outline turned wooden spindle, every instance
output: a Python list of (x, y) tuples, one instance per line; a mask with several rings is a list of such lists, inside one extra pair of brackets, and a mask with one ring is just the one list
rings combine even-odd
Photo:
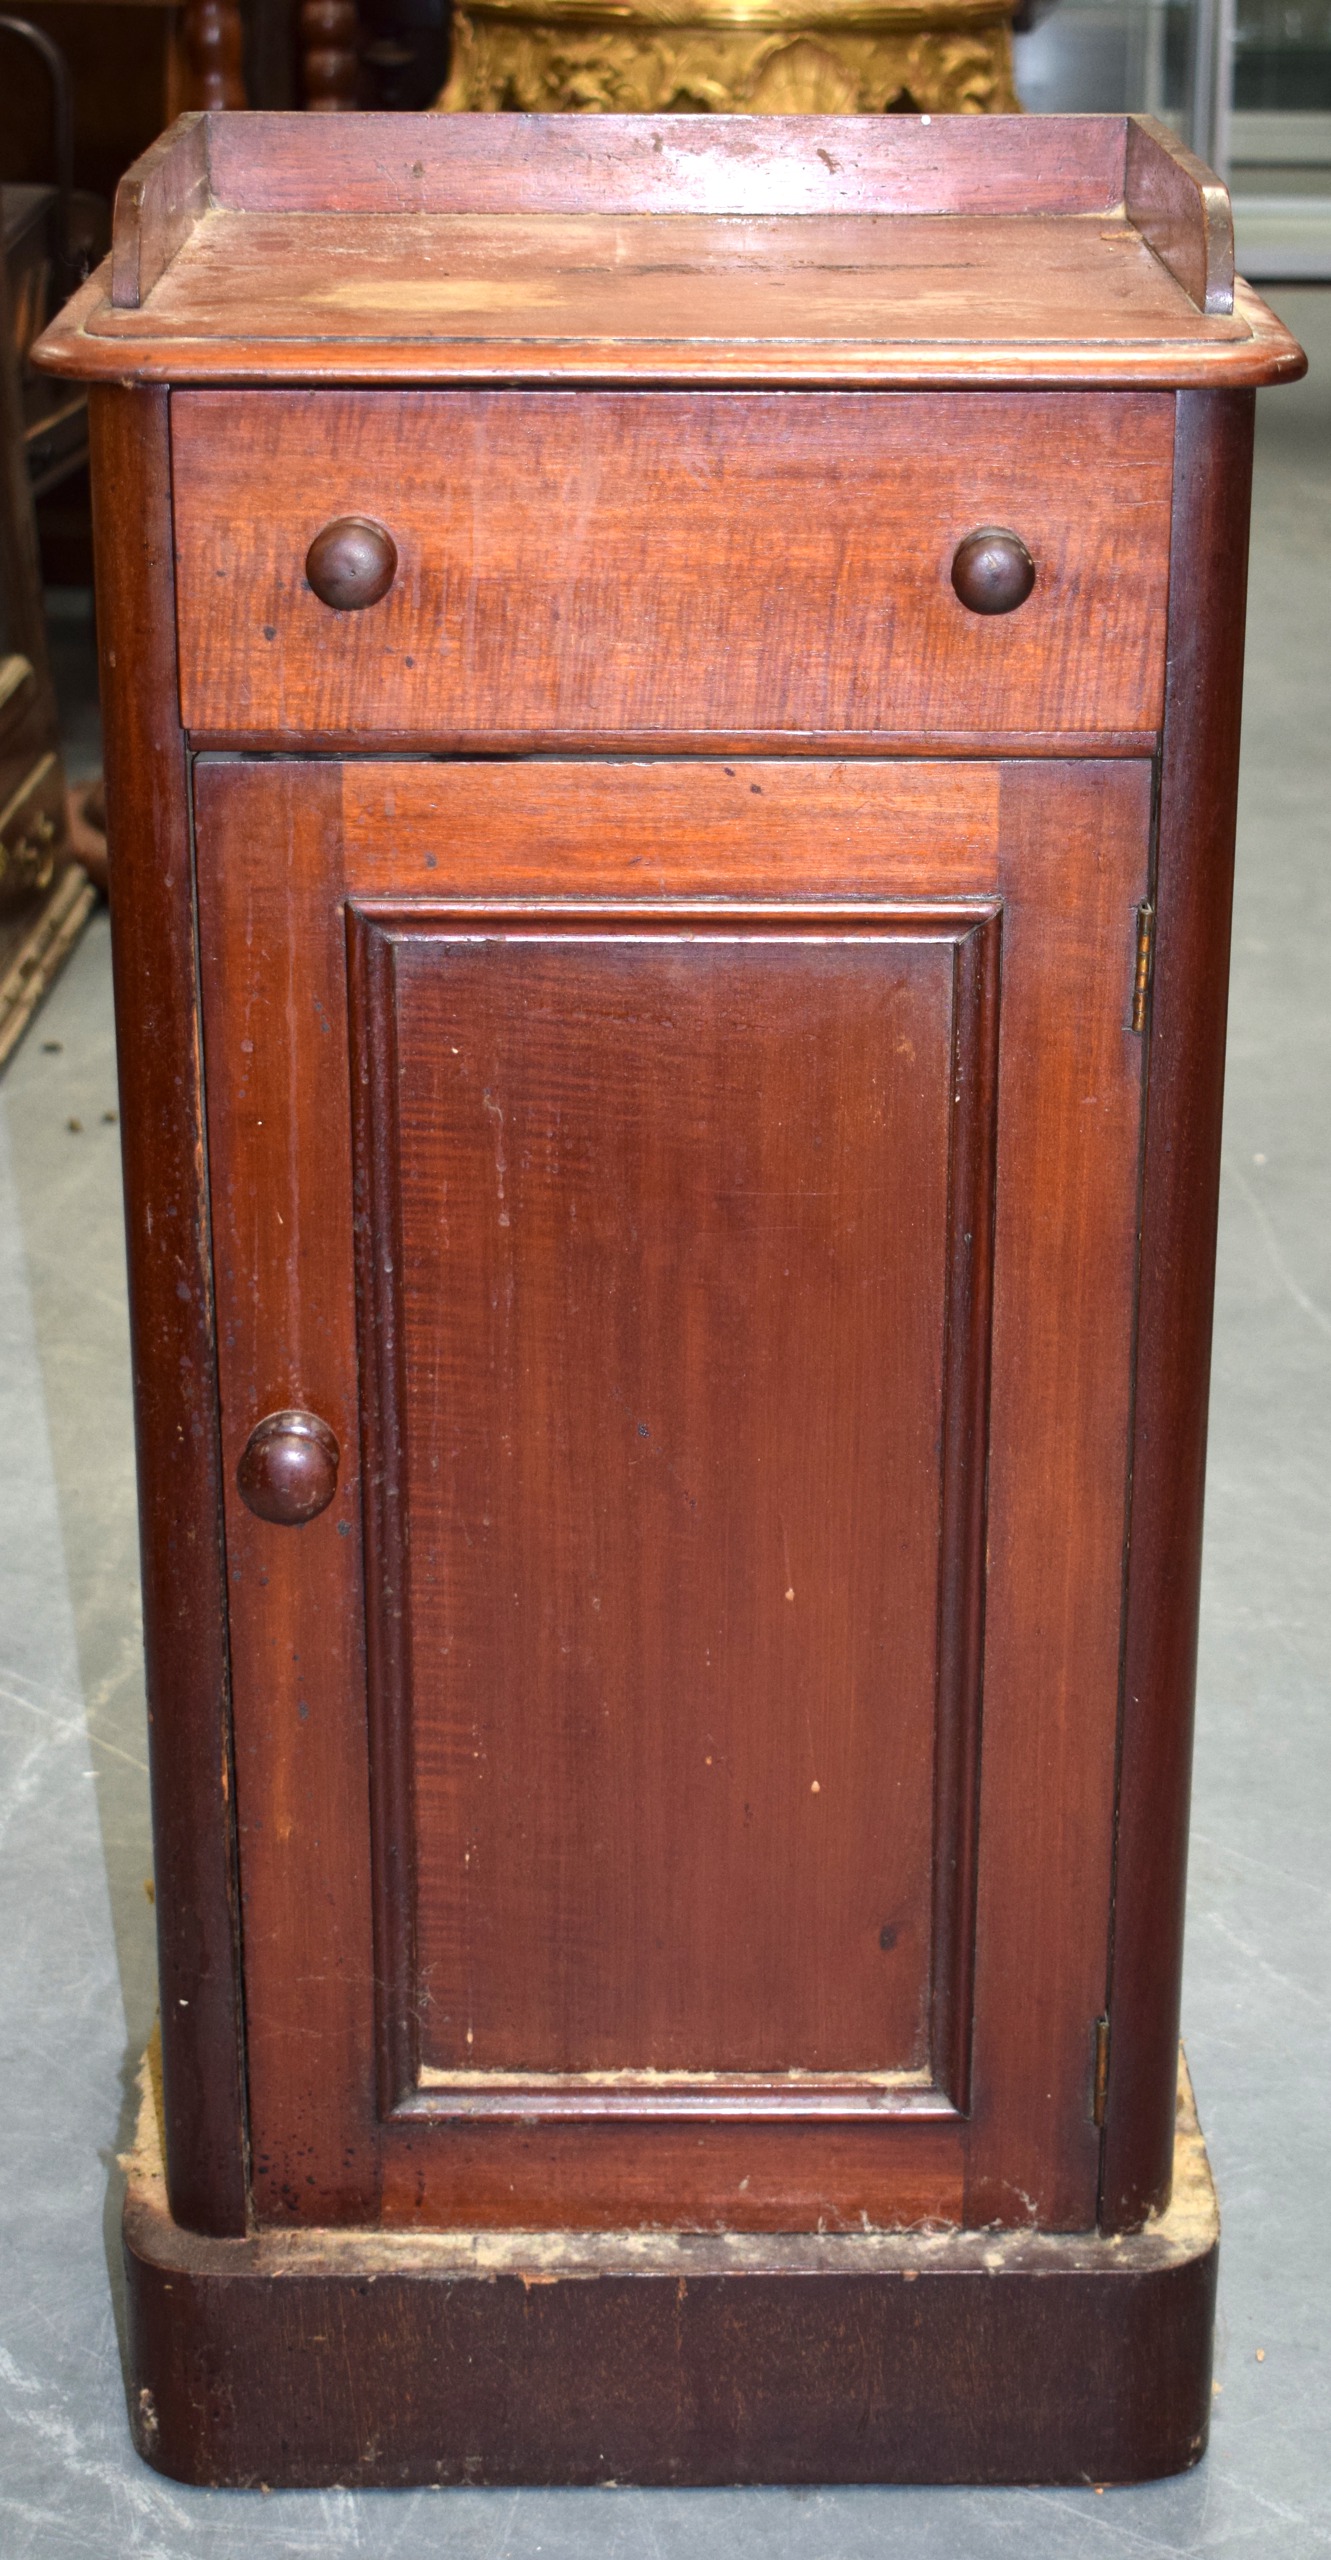
[(235, 0), (188, 0), (182, 23), (183, 49), (187, 66), (186, 91), (183, 103), (188, 109), (244, 109), (248, 103), (243, 71), (243, 22)]
[(336, 113), (354, 111), (359, 101), (358, 19), (354, 0), (303, 0), (299, 20), (305, 106), (310, 113)]

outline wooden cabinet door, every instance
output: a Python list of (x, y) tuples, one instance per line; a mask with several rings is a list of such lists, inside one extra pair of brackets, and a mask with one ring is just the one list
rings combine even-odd
[[(845, 2229), (930, 2219), (1092, 2225), (1098, 2188), (1091, 2059), (1108, 1964), (1143, 1055), (1132, 1020), (1136, 908), (1148, 891), (1150, 772), (1143, 764), (203, 761), (195, 768), (208, 1137), (216, 1264), (253, 2186), (261, 2220)], [(235, 1480), (253, 1426), (287, 1407), (321, 1416), (340, 1448), (336, 1497), (301, 1527), (254, 1516)]]

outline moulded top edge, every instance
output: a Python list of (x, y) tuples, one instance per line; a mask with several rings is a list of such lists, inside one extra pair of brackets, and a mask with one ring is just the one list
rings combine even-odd
[(133, 315), (113, 309), (104, 269), (88, 281), (34, 351), (46, 370), (71, 378), (127, 385), (438, 387), (451, 385), (687, 388), (965, 389), (1244, 389), (1299, 378), (1307, 369), (1299, 344), (1247, 286), (1237, 285), (1233, 316), (1220, 324), (1199, 320), (1169, 332), (1108, 336), (967, 335), (959, 325), (928, 335), (674, 335), (669, 333), (525, 336), (513, 324), (488, 334), (423, 327), (359, 327), (268, 336), (218, 329), (201, 320), (158, 329), (151, 311)]

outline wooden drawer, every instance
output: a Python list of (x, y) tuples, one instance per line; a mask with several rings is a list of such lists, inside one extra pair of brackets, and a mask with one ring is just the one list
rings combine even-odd
[[(452, 745), (880, 739), (929, 734), (1059, 736), (1151, 730), (1161, 720), (1174, 411), (1171, 394), (410, 392), (184, 391), (171, 401), (183, 721), (204, 734), (347, 738), (382, 733)], [(326, 522), (353, 513), (378, 520), (396, 544), (397, 572), (384, 599), (361, 611), (330, 610), (306, 581), (306, 550)], [(982, 525), (1015, 530), (1035, 559), (1035, 589), (1015, 612), (979, 615), (959, 602), (950, 575), (958, 543)]]

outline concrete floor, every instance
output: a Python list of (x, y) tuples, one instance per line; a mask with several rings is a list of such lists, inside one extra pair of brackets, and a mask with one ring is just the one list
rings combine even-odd
[(1310, 382), (1261, 405), (1185, 2026), (1225, 2215), (1214, 2440), (1208, 2460), (1188, 2478), (1120, 2492), (373, 2493), (248, 2496), (180, 2490), (140, 2466), (126, 2436), (116, 2315), (115, 2150), (125, 2134), (127, 2082), (154, 2012), (153, 1949), (113, 1053), (105, 921), (95, 923), (0, 1087), (0, 1687), (0, 2547), (1, 2560), (174, 2560), (174, 2555), (311, 2554), (666, 2560), (716, 2551), (780, 2560), (853, 2560), (887, 2551), (927, 2555), (1229, 2554), (1300, 2560), (1331, 2549), (1331, 2230), (1327, 2190), (1331, 1743), (1331, 757), (1331, 293), (1275, 297), (1315, 361)]

